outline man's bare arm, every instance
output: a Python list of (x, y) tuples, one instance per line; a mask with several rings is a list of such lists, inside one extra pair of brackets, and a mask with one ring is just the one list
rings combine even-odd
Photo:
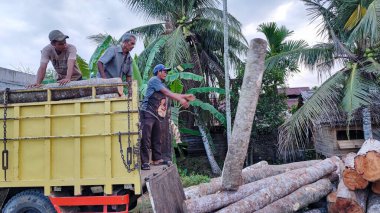
[(102, 78), (106, 78), (106, 76), (103, 63), (100, 61), (99, 60), (97, 64), (98, 68), (98, 72), (99, 71)]
[(43, 80), (45, 78), (47, 66), (49, 64), (45, 63), (41, 63), (37, 73), (37, 78), (36, 83), (29, 85), (28, 88), (40, 87)]

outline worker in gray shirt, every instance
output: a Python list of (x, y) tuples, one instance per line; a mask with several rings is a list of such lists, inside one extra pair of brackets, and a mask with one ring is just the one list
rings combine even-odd
[(97, 78), (115, 78), (117, 77), (122, 78), (126, 75), (126, 81), (129, 82), (132, 80), (132, 59), (130, 55), (130, 51), (134, 48), (136, 42), (136, 38), (133, 34), (127, 33), (122, 36), (121, 45), (114, 46), (110, 46), (100, 58), (97, 63), (98, 67), (98, 71)]

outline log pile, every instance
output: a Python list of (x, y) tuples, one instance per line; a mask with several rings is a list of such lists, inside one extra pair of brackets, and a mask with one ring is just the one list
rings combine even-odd
[[(186, 200), (182, 203), (184, 212), (274, 212), (294, 212), (302, 210), (307, 210), (311, 212), (323, 212), (322, 208), (327, 209), (329, 213), (342, 212), (380, 212), (380, 142), (369, 138), (363, 145), (358, 153), (351, 153), (343, 157), (344, 161), (337, 157), (328, 158), (324, 160), (308, 161), (279, 165), (269, 165), (265, 160), (242, 170), (242, 185), (235, 191), (223, 191), (221, 177), (212, 179), (210, 182), (190, 187), (185, 189)], [(320, 200), (324, 202), (323, 208), (312, 206)]]

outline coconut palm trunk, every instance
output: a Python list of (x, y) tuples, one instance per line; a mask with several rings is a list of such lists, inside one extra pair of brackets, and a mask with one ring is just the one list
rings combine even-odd
[(210, 145), (209, 137), (207, 135), (206, 128), (204, 123), (200, 117), (199, 119), (199, 115), (196, 108), (194, 111), (198, 119), (196, 119), (198, 127), (199, 130), (202, 136), (202, 142), (203, 142), (206, 153), (209, 163), (211, 167), (212, 173), (215, 174), (220, 175), (222, 172), (214, 157), (214, 155)]
[(367, 140), (373, 137), (372, 133), (371, 118), (371, 114), (369, 108), (368, 109), (367, 107), (362, 110), (363, 128), (364, 135), (364, 139)]

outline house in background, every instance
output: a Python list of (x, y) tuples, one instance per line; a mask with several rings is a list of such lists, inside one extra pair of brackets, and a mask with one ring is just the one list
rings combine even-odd
[(0, 67), (0, 90), (5, 90), (5, 88), (16, 89), (21, 89), (26, 87), (24, 86), (34, 83), (36, 80), (36, 75), (29, 74), (17, 71), (4, 68)]
[(302, 93), (306, 94), (308, 94), (304, 92), (308, 92), (311, 91), (309, 87), (296, 87), (292, 88), (282, 88), (278, 89), (278, 93), (281, 94), (285, 94), (287, 97), (287, 102), (288, 110), (291, 110), (292, 106), (298, 106), (299, 100), (301, 97), (302, 99)]

